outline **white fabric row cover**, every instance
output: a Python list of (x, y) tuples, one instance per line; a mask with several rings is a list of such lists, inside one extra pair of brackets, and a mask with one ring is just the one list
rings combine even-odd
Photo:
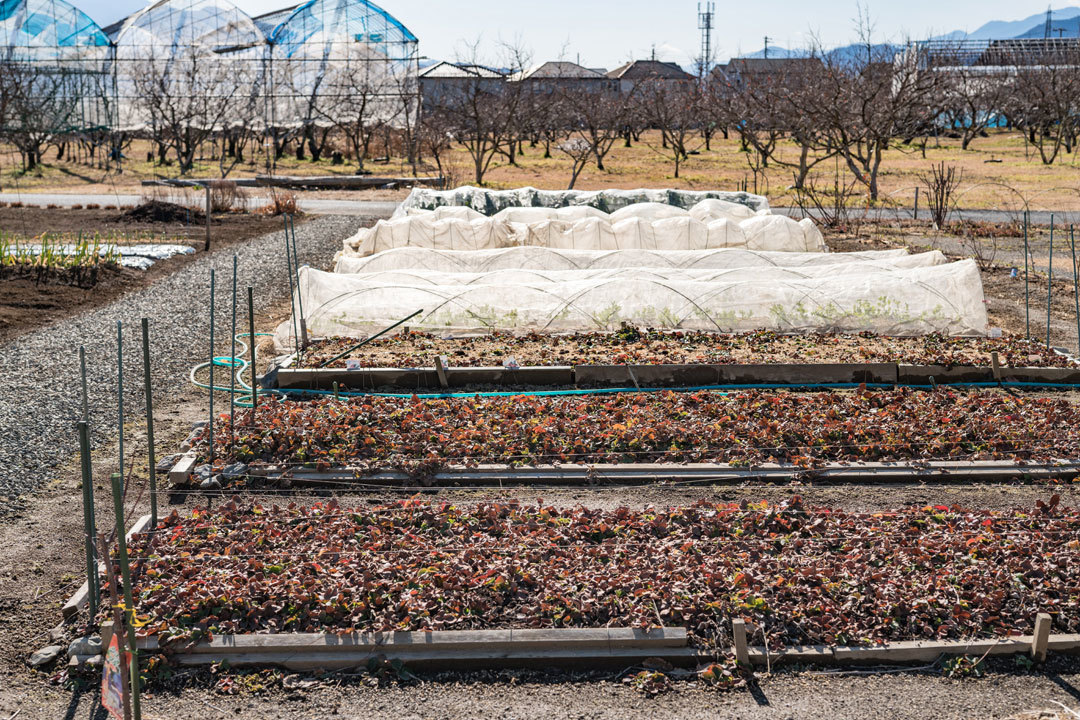
[(687, 209), (705, 199), (717, 199), (744, 205), (754, 211), (766, 210), (770, 207), (765, 197), (745, 192), (715, 191), (695, 191), (668, 189), (607, 190), (597, 191), (547, 191), (529, 187), (512, 190), (497, 191), (468, 186), (441, 191), (415, 187), (393, 216), (403, 216), (413, 209), (432, 210), (444, 206), (457, 206), (470, 208), (486, 216), (491, 216), (505, 209), (530, 207), (553, 208), (576, 206), (587, 206), (609, 213), (637, 203), (658, 203)]
[(915, 255), (894, 266), (882, 263), (849, 263), (798, 268), (766, 267), (762, 268), (684, 269), (634, 267), (582, 270), (563, 270), (507, 269), (484, 272), (450, 272), (414, 270), (381, 271), (347, 275), (352, 279), (369, 284), (422, 286), (429, 285), (532, 285), (614, 279), (625, 280), (650, 280), (676, 284), (689, 281), (719, 283), (781, 281), (823, 278), (839, 275), (860, 275), (921, 267), (931, 267), (932, 258)]
[[(763, 209), (756, 212), (745, 205), (718, 199), (705, 199), (688, 209), (660, 203), (647, 202), (630, 205), (610, 213), (588, 206), (573, 206), (553, 208), (541, 207), (508, 207), (490, 216), (494, 220), (524, 223), (536, 223), (548, 220), (574, 221), (595, 217), (613, 222), (632, 217), (654, 220), (688, 216), (705, 223), (720, 219), (725, 219), (738, 222), (760, 215), (771, 215), (771, 210)], [(488, 217), (466, 206), (442, 206), (432, 210), (409, 209), (403, 216), (431, 216), (438, 220), (453, 219), (472, 221)]]
[(937, 250), (912, 256), (905, 249), (840, 253), (813, 253), (775, 252), (728, 248), (692, 251), (628, 250), (573, 250), (528, 246), (474, 251), (442, 250), (417, 247), (406, 247), (388, 250), (369, 256), (339, 255), (334, 271), (338, 273), (365, 273), (405, 270), (427, 270), (447, 272), (485, 272), (508, 269), (554, 270), (574, 270), (628, 268), (664, 268), (709, 269), (826, 266), (848, 263), (882, 263), (899, 266), (910, 257), (929, 257), (916, 265), (934, 265), (946, 263), (945, 256)]
[(756, 216), (736, 223), (721, 218), (707, 224), (688, 216), (651, 220), (638, 217), (629, 217), (614, 222), (597, 218), (587, 218), (575, 221), (549, 220), (536, 223), (515, 223), (486, 218), (470, 221), (458, 219), (436, 219), (433, 214), (402, 217), (396, 220), (380, 221), (373, 227), (363, 229), (344, 242), (345, 254), (367, 255), (401, 247), (416, 247), (451, 250), (481, 250), (525, 245), (565, 249), (595, 250), (638, 249), (663, 250), (698, 250), (733, 247), (755, 250), (797, 252), (825, 252), (827, 248), (820, 232), (811, 220), (796, 221), (785, 216), (773, 215)]
[[(421, 309), (423, 314), (409, 322), (411, 327), (437, 332), (502, 330), (579, 331), (616, 329), (624, 322), (655, 328), (740, 332), (767, 329), (783, 332), (874, 332), (885, 335), (908, 336), (937, 332), (952, 335), (985, 335), (988, 323), (980, 274), (973, 259), (941, 265), (872, 273), (836, 274), (813, 278), (718, 281), (670, 280), (619, 277), (574, 280), (446, 285), (387, 283), (301, 268), (298, 291), (311, 335), (366, 337)], [(277, 341), (283, 349), (292, 346), (292, 322), (285, 322), (278, 329)]]

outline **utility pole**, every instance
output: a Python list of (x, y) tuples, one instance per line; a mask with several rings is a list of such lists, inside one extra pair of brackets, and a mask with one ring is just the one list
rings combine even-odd
[(715, 9), (715, 2), (698, 2), (698, 27), (702, 34), (701, 47), (701, 79), (705, 78), (711, 68), (712, 60), (712, 33), (714, 25)]
[(1044, 39), (1050, 39), (1052, 35), (1053, 30), (1052, 15), (1052, 11), (1050, 6), (1048, 4), (1044, 29)]
[(764, 36), (764, 58), (768, 60), (769, 44), (771, 38), (768, 36)]

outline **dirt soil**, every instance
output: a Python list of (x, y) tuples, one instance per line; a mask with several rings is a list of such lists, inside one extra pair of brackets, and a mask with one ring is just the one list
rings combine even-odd
[[(154, 207), (151, 212), (137, 208), (125, 211), (105, 208), (91, 209), (65, 209), (26, 207), (0, 207), (0, 229), (26, 239), (48, 232), (63, 233), (139, 234), (139, 242), (148, 242), (147, 235), (153, 233), (153, 241), (192, 245), (196, 250), (195, 255), (181, 255), (157, 262), (147, 271), (119, 268), (103, 271), (98, 283), (92, 288), (83, 288), (59, 282), (37, 283), (26, 278), (6, 277), (0, 280), (0, 341), (9, 340), (28, 330), (48, 323), (58, 318), (81, 312), (106, 303), (126, 293), (149, 285), (179, 269), (203, 252), (205, 235), (203, 220), (189, 224), (183, 220), (182, 208)], [(212, 242), (214, 248), (231, 245), (281, 229), (281, 218), (257, 214), (240, 214), (224, 213), (212, 217)], [(163, 217), (166, 221), (156, 221), (153, 217)]]
[[(348, 360), (359, 360), (362, 367), (433, 367), (436, 356), (446, 356), (449, 365), (457, 367), (499, 367), (512, 360), (519, 366), (586, 365), (597, 364), (695, 364), (860, 363), (893, 362), (989, 367), (992, 352), (997, 352), (1004, 367), (1068, 367), (1072, 363), (1066, 358), (1020, 336), (986, 339), (929, 336), (920, 338), (893, 338), (869, 335), (825, 334), (787, 336), (765, 331), (736, 335), (721, 335), (699, 332), (664, 332), (629, 329), (614, 333), (579, 333), (558, 335), (497, 333), (480, 336), (445, 338), (417, 331), (381, 339), (334, 361), (329, 367), (344, 368)], [(336, 338), (317, 342), (305, 351), (300, 367), (318, 367), (358, 343), (354, 338)]]

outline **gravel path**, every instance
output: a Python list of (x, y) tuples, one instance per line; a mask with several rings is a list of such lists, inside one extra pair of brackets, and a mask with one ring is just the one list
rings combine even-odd
[[(150, 318), (155, 403), (186, 387), (189, 369), (208, 355), (209, 270), (216, 267), (218, 341), (215, 355), (228, 355), (230, 348), (232, 250), (205, 255), (149, 287), (87, 313), (49, 325), (0, 346), (0, 367), (5, 368), (3, 388), (0, 395), (0, 498), (6, 498), (5, 508), (15, 504), (18, 497), (37, 488), (78, 448), (74, 425), (79, 412), (78, 345), (86, 346), (93, 441), (96, 445), (114, 438), (117, 419), (116, 321), (124, 324), (125, 420), (142, 424), (144, 413), (140, 318)], [(284, 234), (279, 232), (247, 242), (239, 249), (238, 284), (241, 295), (238, 323), (246, 322), (245, 287), (253, 286), (257, 313), (288, 297), (288, 278), (283, 254)], [(297, 244), (301, 264), (325, 267), (344, 239), (371, 218), (327, 216), (296, 226)]]

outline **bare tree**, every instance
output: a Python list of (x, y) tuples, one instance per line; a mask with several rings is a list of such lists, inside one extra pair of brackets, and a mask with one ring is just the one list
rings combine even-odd
[(1024, 130), (1028, 141), (1035, 146), (1044, 165), (1051, 165), (1062, 151), (1070, 152), (1075, 145), (1080, 123), (1080, 52), (1072, 45), (1047, 54), (1037, 63), (1025, 63), (1018, 66), (1008, 86), (1008, 99), (1005, 105), (1006, 114), (1014, 124)]
[(80, 98), (78, 73), (59, 67), (47, 67), (27, 63), (9, 62), (0, 68), (0, 84), (3, 108), (3, 134), (19, 151), (24, 172), (35, 169), (42, 161), (45, 148), (55, 139), (79, 124), (78, 114)]
[(173, 149), (182, 175), (193, 169), (199, 149), (206, 141), (230, 127), (249, 125), (256, 113), (257, 77), (252, 68), (238, 65), (225, 59), (208, 57), (201, 53), (191, 52), (167, 61), (151, 58), (139, 61), (132, 78), (139, 109), (148, 119), (161, 146)]
[(950, 127), (961, 133), (961, 148), (967, 151), (974, 139), (984, 134), (990, 126), (999, 116), (1008, 99), (1008, 85), (999, 75), (983, 72), (978, 68), (962, 68), (950, 71), (945, 77), (942, 89), (942, 109)]
[(680, 178), (681, 163), (689, 158), (689, 141), (701, 124), (700, 107), (700, 86), (695, 82), (672, 81), (655, 77), (640, 84), (639, 102), (644, 114), (651, 126), (661, 133), (661, 147), (650, 146), (659, 153), (666, 156), (673, 162), (675, 178)]

